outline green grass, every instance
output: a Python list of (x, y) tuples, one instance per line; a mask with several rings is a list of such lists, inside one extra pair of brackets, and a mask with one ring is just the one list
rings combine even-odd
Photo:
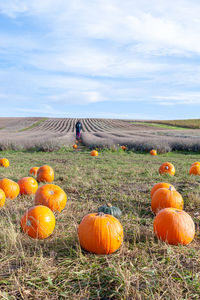
[(34, 123), (30, 126), (19, 130), (19, 132), (21, 132), (29, 130), (38, 126), (42, 123), (48, 119), (49, 118), (44, 118)]
[[(33, 240), (24, 234), (20, 228), (20, 219), (26, 209), (34, 205), (33, 196), (20, 196), (14, 200), (7, 200), (5, 205), (0, 212), (0, 245), (1, 249), (0, 262), (0, 299), (168, 299), (200, 299), (200, 293), (200, 238), (199, 231), (200, 213), (199, 215), (200, 177), (189, 176), (188, 171), (191, 163), (200, 160), (200, 155), (196, 154), (172, 153), (160, 155), (153, 157), (147, 154), (120, 151), (116, 152), (106, 151), (100, 152), (98, 157), (91, 157), (89, 151), (80, 152), (61, 149), (62, 151), (50, 153), (32, 152), (2, 152), (0, 156), (9, 158), (10, 167), (6, 169), (0, 168), (1, 178), (6, 177), (17, 180), (28, 175), (28, 171), (32, 166), (51, 165), (55, 171), (55, 183), (62, 187), (68, 195), (68, 201), (66, 207), (60, 214), (56, 214), (56, 227), (52, 236), (42, 241)], [(150, 190), (154, 183), (165, 181), (172, 183), (183, 196), (185, 203), (185, 210), (192, 216), (196, 226), (196, 236), (193, 242), (187, 246), (171, 246), (157, 240), (153, 233), (153, 215), (150, 208)], [(88, 213), (97, 211), (98, 207), (108, 201), (122, 210), (123, 214), (120, 221), (124, 229), (124, 242), (122, 246), (116, 253), (107, 256), (88, 253), (80, 248), (77, 236), (77, 227), (83, 217)], [(174, 177), (158, 175), (158, 168), (164, 161), (169, 161), (175, 165), (176, 173)]]
[(200, 119), (186, 119), (184, 120), (170, 120), (162, 121), (164, 120), (160, 121), (153, 121), (156, 123), (172, 126), (183, 127), (185, 128), (198, 129), (200, 128)]
[(156, 123), (144, 122), (130, 122), (133, 124), (139, 125), (143, 125), (151, 127), (155, 127), (162, 128), (171, 129), (182, 130), (189, 129), (186, 127), (174, 126), (160, 123)]

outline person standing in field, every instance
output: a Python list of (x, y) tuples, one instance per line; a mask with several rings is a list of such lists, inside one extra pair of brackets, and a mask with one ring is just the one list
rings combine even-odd
[(81, 137), (81, 133), (82, 125), (79, 119), (78, 122), (76, 124), (76, 139), (80, 139)]

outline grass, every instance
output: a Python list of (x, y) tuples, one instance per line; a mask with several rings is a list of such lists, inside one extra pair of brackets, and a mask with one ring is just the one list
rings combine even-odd
[(21, 132), (29, 130), (38, 126), (42, 123), (48, 119), (49, 118), (43, 118), (38, 121), (34, 123), (30, 126), (19, 130), (19, 132)]
[[(192, 162), (200, 160), (199, 154), (172, 153), (164, 154), (153, 157), (147, 154), (119, 151), (101, 151), (98, 157), (91, 157), (88, 150), (81, 152), (62, 149), (62, 151), (49, 153), (37, 152), (17, 152), (13, 151), (1, 152), (1, 156), (9, 159), (10, 167), (6, 169), (1, 168), (1, 178), (6, 177), (16, 181), (23, 177), (28, 176), (28, 171), (32, 166), (51, 165), (55, 171), (55, 183), (62, 187), (68, 195), (68, 201), (66, 207), (60, 214), (56, 214), (56, 227), (53, 235), (42, 241), (33, 240), (20, 231), (20, 219), (27, 208), (31, 207), (34, 203), (32, 196), (20, 196), (14, 200), (7, 200), (5, 205), (0, 211), (0, 248), (0, 299), (7, 299), (172, 299), (200, 299), (200, 293), (200, 236), (199, 231), (200, 213), (199, 209), (200, 183), (200, 177), (189, 176), (188, 171)], [(162, 181), (171, 182), (182, 195), (185, 202), (185, 209), (192, 217), (196, 226), (196, 236), (193, 242), (187, 246), (171, 246), (157, 240), (154, 235), (152, 226), (154, 217), (150, 209), (150, 191), (153, 184)], [(125, 235), (122, 247), (114, 254), (107, 256), (88, 253), (80, 248), (77, 236), (77, 227), (84, 215), (96, 211), (99, 206), (108, 202), (122, 209), (123, 215), (120, 220), (123, 226)], [(171, 161), (176, 166), (176, 175), (172, 177), (158, 175), (158, 167), (165, 161)]]
[(186, 127), (174, 126), (167, 124), (158, 123), (142, 122), (131, 122), (132, 124), (139, 125), (143, 125), (151, 127), (165, 128), (168, 129), (182, 130), (189, 129)]
[(183, 127), (185, 128), (183, 129), (188, 128), (196, 129), (198, 128), (199, 130), (200, 126), (200, 119), (186, 119), (184, 120), (169, 120), (163, 121), (165, 120), (159, 121), (153, 121), (156, 123), (172, 126)]

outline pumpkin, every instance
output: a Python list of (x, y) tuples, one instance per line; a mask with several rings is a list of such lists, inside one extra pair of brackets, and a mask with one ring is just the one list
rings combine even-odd
[(172, 185), (168, 183), (162, 182), (155, 184), (151, 190), (151, 199), (153, 195), (156, 190), (162, 188), (167, 188), (171, 187), (173, 191), (174, 189), (175, 191), (175, 187)]
[(167, 173), (171, 175), (174, 175), (175, 173), (175, 167), (173, 166), (174, 165), (168, 162), (163, 163), (160, 167), (159, 170), (159, 172), (160, 174)]
[(5, 168), (9, 167), (9, 160), (6, 158), (0, 158), (0, 166), (5, 167)]
[(77, 149), (77, 145), (75, 143), (73, 146), (74, 149)]
[(119, 218), (122, 214), (121, 210), (118, 208), (114, 206), (113, 207), (111, 203), (107, 203), (107, 204), (102, 206), (98, 208), (98, 212), (103, 212), (104, 214), (108, 214), (112, 215), (117, 218)]
[(7, 178), (3, 178), (5, 179), (0, 180), (0, 187), (4, 192), (6, 196), (6, 198), (14, 199), (15, 198), (19, 195), (20, 189), (18, 183), (15, 182)]
[(3, 207), (4, 203), (5, 203), (6, 197), (4, 192), (1, 188), (0, 190), (0, 207)]
[(54, 173), (53, 169), (49, 166), (47, 165), (43, 165), (45, 166), (41, 166), (38, 170), (37, 175), (37, 181), (42, 182), (49, 182), (49, 183), (53, 182), (54, 178)]
[(156, 156), (157, 154), (157, 150), (153, 149), (150, 151), (150, 153), (152, 156)]
[(125, 151), (126, 150), (126, 146), (122, 145), (124, 146), (121, 146), (121, 149)]
[(44, 239), (50, 236), (52, 233), (55, 227), (55, 217), (53, 213), (48, 207), (40, 205), (32, 207), (22, 216), (21, 221), (21, 226), (23, 231), (31, 237), (35, 239)]
[(20, 188), (20, 194), (28, 195), (35, 194), (38, 188), (38, 184), (36, 180), (34, 178), (30, 177), (25, 177), (21, 179), (18, 182), (18, 184)]
[(104, 214), (102, 211), (98, 213), (91, 213), (85, 216), (82, 220), (78, 228), (78, 235), (80, 244), (82, 248), (90, 252), (98, 254), (110, 254), (116, 251), (121, 245), (123, 241), (123, 229), (121, 223), (113, 216), (108, 214)]
[(190, 243), (193, 239), (195, 235), (195, 226), (193, 221), (189, 214), (188, 215), (185, 211), (174, 208), (166, 208), (160, 211), (159, 211), (154, 220), (153, 227), (154, 225), (154, 231), (158, 239), (173, 245), (177, 245), (179, 244), (186, 245)]
[(91, 156), (98, 156), (98, 151), (96, 150), (92, 150), (91, 152)]
[(38, 172), (39, 167), (33, 167), (29, 170), (29, 174), (32, 175), (32, 173), (35, 177), (37, 174), (37, 170)]
[(194, 164), (190, 167), (189, 174), (192, 175), (200, 175), (200, 165), (198, 164)]
[(65, 192), (58, 186), (53, 184), (48, 184), (41, 186), (37, 191), (35, 195), (35, 205), (44, 205), (48, 207), (53, 211), (55, 212), (56, 211), (61, 212), (64, 208), (66, 204), (67, 200), (67, 196)]
[(182, 197), (181, 194), (174, 190), (173, 191), (171, 187), (169, 189), (163, 188), (158, 189), (153, 195), (151, 202), (151, 207), (153, 212), (156, 213), (160, 210), (164, 208), (171, 207), (179, 209), (183, 209), (184, 202)]

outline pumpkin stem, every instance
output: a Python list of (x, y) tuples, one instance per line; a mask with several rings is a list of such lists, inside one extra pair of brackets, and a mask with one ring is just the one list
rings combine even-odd
[(106, 215), (102, 212), (99, 212), (98, 211), (97, 216), (103, 216)]
[(106, 207), (112, 207), (112, 204), (110, 203), (105, 204), (108, 206)]

